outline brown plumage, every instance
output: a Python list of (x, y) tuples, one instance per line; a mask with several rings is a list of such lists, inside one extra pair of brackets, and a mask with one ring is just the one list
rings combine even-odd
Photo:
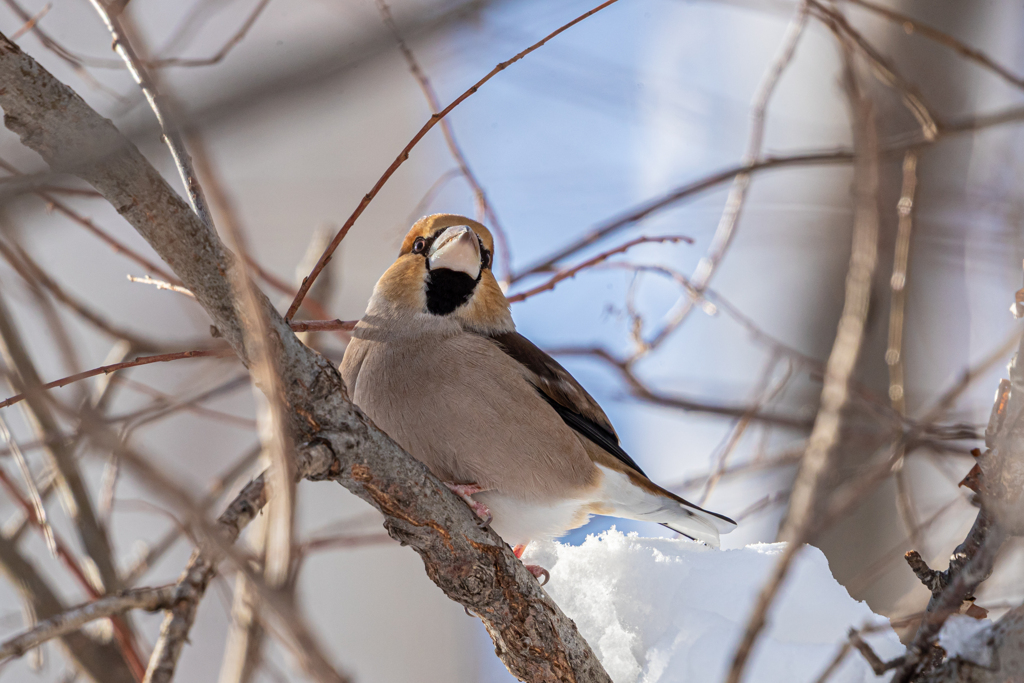
[(420, 219), (406, 236), (398, 259), (380, 279), (344, 357), (341, 370), (354, 402), (381, 428), (445, 482), (479, 486), (473, 499), (490, 509), (493, 529), (514, 546), (558, 535), (585, 522), (590, 514), (606, 514), (661, 523), (689, 536), (717, 546), (718, 535), (736, 526), (730, 519), (706, 511), (655, 485), (622, 449), (612, 425), (599, 405), (562, 366), (515, 330), (508, 303), (490, 269), (494, 246), (489, 230), (477, 222), (458, 215), (440, 214)]

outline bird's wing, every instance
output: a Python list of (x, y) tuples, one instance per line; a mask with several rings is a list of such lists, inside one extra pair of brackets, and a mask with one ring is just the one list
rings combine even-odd
[[(716, 545), (718, 532), (728, 532), (736, 523), (723, 515), (705, 510), (652, 482), (632, 458), (622, 449), (610, 421), (597, 403), (569, 373), (549, 355), (517, 332), (489, 335), (502, 351), (521, 365), (529, 379), (566, 424), (590, 442), (586, 449), (593, 463), (623, 473), (633, 485), (651, 494), (670, 498), (685, 508), (682, 523), (664, 525), (691, 537), (695, 537), (693, 523), (708, 529), (700, 529), (696, 537)], [(696, 516), (707, 520), (697, 523), (685, 518)]]
[(489, 335), (504, 352), (523, 367), (529, 379), (566, 424), (574, 430), (596, 444), (613, 457), (636, 472), (646, 477), (639, 465), (621, 448), (618, 438), (608, 418), (599, 405), (571, 375), (549, 355), (523, 336), (515, 332)]

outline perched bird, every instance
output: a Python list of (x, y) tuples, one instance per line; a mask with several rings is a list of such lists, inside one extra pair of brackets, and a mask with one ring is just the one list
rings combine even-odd
[[(417, 221), (404, 239), (399, 257), (377, 282), (363, 318), (355, 326), (340, 369), (353, 401), (381, 428), (458, 494), (520, 555), (529, 541), (552, 538), (584, 524), (593, 513), (659, 523), (693, 539), (717, 546), (720, 534), (733, 530), (735, 521), (703, 509), (652, 483), (622, 447), (611, 423), (598, 404), (562, 366), (515, 330), (508, 303), (491, 270), (494, 238), (479, 222), (458, 215), (436, 214)], [(530, 567), (537, 576), (547, 573), (539, 567)]]

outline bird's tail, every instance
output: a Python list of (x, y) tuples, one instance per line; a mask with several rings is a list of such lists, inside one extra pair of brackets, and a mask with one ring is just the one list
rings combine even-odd
[(673, 517), (666, 521), (660, 521), (661, 525), (673, 530), (691, 539), (703, 542), (714, 547), (720, 547), (720, 534), (731, 532), (737, 525), (733, 520), (718, 514), (703, 509), (685, 501), (677, 502), (676, 506), (667, 506), (663, 511), (662, 517)]
[(727, 533), (736, 527), (736, 523), (727, 517), (704, 509), (658, 486), (641, 474), (616, 471), (601, 466), (604, 476), (600, 495), (601, 503), (609, 511), (601, 513), (643, 521), (655, 522), (693, 539), (718, 548), (720, 534)]

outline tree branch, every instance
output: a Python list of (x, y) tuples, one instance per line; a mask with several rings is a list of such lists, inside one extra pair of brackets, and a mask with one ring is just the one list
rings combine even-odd
[(175, 585), (152, 588), (132, 589), (113, 595), (107, 596), (68, 610), (38, 623), (32, 628), (3, 642), (0, 646), (0, 661), (13, 657), (19, 657), (34, 648), (50, 640), (70, 634), (89, 622), (118, 615), (133, 609), (140, 609), (151, 612), (166, 609), (171, 606), (175, 593)]
[[(497, 654), (514, 675), (530, 681), (610, 681), (594, 654), (575, 628), (493, 530), (479, 528), (472, 512), (422, 465), (376, 428), (350, 402), (335, 365), (299, 342), (283, 317), (261, 296), (269, 330), (267, 342), (281, 369), (290, 422), (287, 426), (301, 458), (316, 458), (320, 465), (308, 478), (335, 480), (382, 512), (390, 535), (418, 551), (432, 580), (450, 597), (481, 617), (494, 640)], [(54, 170), (69, 171), (90, 183), (141, 233), (191, 291), (244, 363), (250, 362), (243, 319), (232, 295), (230, 279), (236, 267), (233, 259), (213, 232), (199, 220), (135, 148), (73, 92), (4, 37), (0, 36), (0, 107), (4, 108), (6, 125), (21, 136), (22, 142), (42, 155)]]

